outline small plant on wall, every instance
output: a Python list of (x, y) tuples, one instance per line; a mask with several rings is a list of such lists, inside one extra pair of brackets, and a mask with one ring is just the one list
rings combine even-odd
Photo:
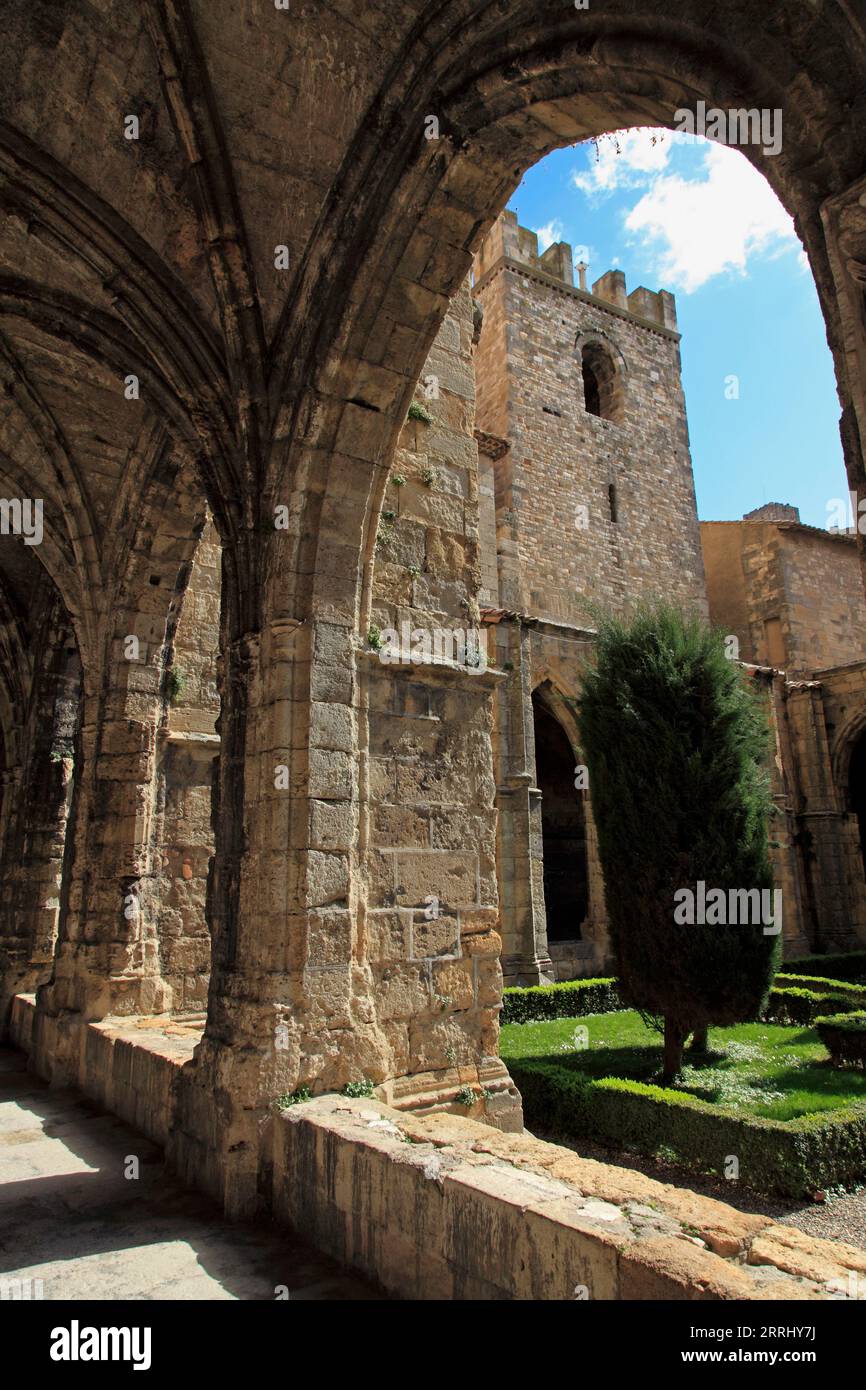
[(188, 676), (182, 667), (175, 665), (170, 668), (167, 681), (169, 702), (174, 705), (180, 700), (188, 684)]

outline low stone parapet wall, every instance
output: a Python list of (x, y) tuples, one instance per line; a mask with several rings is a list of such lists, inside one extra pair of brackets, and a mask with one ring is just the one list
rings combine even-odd
[(367, 1273), (400, 1297), (418, 1299), (576, 1299), (706, 1300), (820, 1299), (843, 1296), (855, 1280), (866, 1292), (866, 1251), (817, 1239), (763, 1217), (740, 1213), (727, 1205), (613, 1166), (580, 1158), (569, 1150), (523, 1135), (500, 1134), (486, 1125), (444, 1114), (416, 1118), (373, 1101), (325, 1095), (282, 1112), (274, 1127), (273, 1200), (275, 1214), (343, 1263)]
[[(382, 1102), (328, 1094), (275, 1113), (270, 1123), (272, 1213), (346, 1266), (361, 1271), (398, 1296), (411, 1299), (530, 1299), (753, 1300), (841, 1298), (866, 1288), (866, 1252), (841, 1243), (826, 1241), (626, 1169), (579, 1157), (569, 1149), (445, 1113), (418, 1115), (392, 1109)], [(81, 1025), (74, 1060), (81, 1090), (165, 1147), (171, 1131), (176, 1077), (193, 1052), (200, 1031), (193, 1023), (165, 1018), (130, 1018)], [(52, 1020), (37, 1013), (33, 995), (14, 1000), (10, 1026), (13, 1042), (32, 1057), (50, 1052)]]
[[(173, 1085), (179, 1069), (191, 1058), (202, 1029), (158, 1017), (121, 1019), (80, 1024), (69, 1080), (94, 1100), (164, 1147), (168, 1142), (173, 1110)], [(37, 1072), (46, 1070), (40, 1067), (40, 1058), (50, 1057), (54, 1049), (54, 1019), (36, 1012), (34, 996), (20, 995), (14, 999), (9, 1032), (14, 1044), (29, 1054)]]

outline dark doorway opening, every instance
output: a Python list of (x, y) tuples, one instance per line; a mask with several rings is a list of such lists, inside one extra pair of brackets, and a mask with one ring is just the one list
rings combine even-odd
[(598, 379), (595, 372), (584, 357), (582, 366), (585, 406), (587, 412), (596, 416), (601, 416), (602, 412), (601, 405), (601, 394)]
[(863, 873), (866, 878), (866, 732), (859, 737), (853, 749), (849, 765), (848, 783), (849, 791), (849, 801), (851, 809), (857, 816)]
[(581, 939), (581, 925), (587, 915), (588, 891), (585, 815), (582, 798), (584, 794), (575, 788), (575, 757), (563, 728), (536, 693), (533, 697), (535, 740), (536, 780), (541, 793), (543, 879), (548, 941), (572, 941)]

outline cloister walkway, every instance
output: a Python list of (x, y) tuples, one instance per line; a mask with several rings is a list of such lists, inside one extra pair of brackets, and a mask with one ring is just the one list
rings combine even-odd
[(288, 1291), (288, 1300), (369, 1300), (378, 1296), (372, 1288), (288, 1232), (262, 1223), (230, 1224), (206, 1197), (183, 1188), (165, 1169), (159, 1147), (76, 1091), (52, 1089), (27, 1069), (23, 1053), (0, 1048), (0, 1298), (27, 1296), (55, 1300), (273, 1300), (280, 1285)]

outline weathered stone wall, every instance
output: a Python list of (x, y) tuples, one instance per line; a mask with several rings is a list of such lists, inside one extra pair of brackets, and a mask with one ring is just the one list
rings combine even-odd
[(848, 801), (847, 768), (851, 747), (866, 722), (866, 684), (862, 659), (866, 630), (866, 610), (855, 538), (801, 525), (791, 506), (771, 504), (737, 522), (706, 522), (701, 525), (711, 620), (739, 640), (739, 658), (782, 670), (773, 680), (773, 726), (776, 756), (771, 774), (779, 815), (772, 829), (776, 882), (783, 890), (786, 954), (814, 949), (851, 950), (866, 938), (866, 885), (856, 817)]
[[(866, 645), (866, 608), (859, 557), (854, 537), (804, 526), (794, 520), (744, 520), (740, 522), (702, 522), (701, 527), (711, 620), (740, 639), (740, 659), (784, 668), (789, 676), (802, 677), (822, 668), (862, 659)], [(774, 638), (770, 628), (777, 623), (778, 637)]]

